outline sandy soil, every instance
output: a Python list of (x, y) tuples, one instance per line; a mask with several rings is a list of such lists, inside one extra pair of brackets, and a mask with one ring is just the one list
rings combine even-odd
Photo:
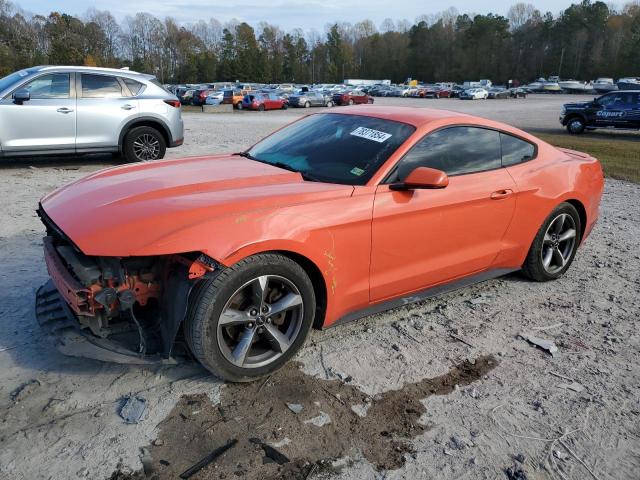
[[(128, 367), (64, 357), (41, 334), (33, 313), (34, 292), (47, 278), (41, 251), (42, 227), (35, 213), (39, 197), (57, 187), (114, 162), (111, 158), (87, 157), (79, 159), (23, 160), (0, 167), (0, 266), (0, 478), (14, 480), (85, 478), (108, 479), (120, 464), (120, 472), (142, 470), (142, 459), (159, 478), (168, 478), (240, 433), (207, 425), (233, 397), (240, 416), (265, 414), (248, 404), (252, 394), (263, 402), (288, 384), (310, 382), (309, 390), (287, 388), (291, 400), (306, 407), (292, 422), (282, 404), (268, 415), (276, 436), (255, 435), (291, 459), (319, 463), (308, 478), (383, 479), (410, 478), (508, 478), (506, 469), (511, 468), (512, 478), (544, 479), (637, 479), (640, 471), (640, 384), (638, 319), (640, 315), (640, 185), (607, 179), (600, 221), (565, 277), (553, 283), (533, 284), (513, 275), (312, 335), (298, 357), (300, 367), (291, 364), (280, 381), (276, 375), (259, 393), (256, 386), (225, 386), (194, 364), (150, 368)], [(259, 113), (241, 112), (227, 115), (185, 114), (186, 144), (168, 152), (171, 157), (237, 150), (302, 114), (303, 110)], [(372, 431), (336, 427), (346, 413), (331, 399), (343, 395), (345, 411), (360, 394), (366, 399), (400, 398), (421, 404), (411, 435), (400, 429), (394, 433), (404, 438), (401, 460), (379, 462), (360, 441)], [(548, 95), (513, 101), (480, 101), (387, 99), (384, 103), (442, 107), (476, 113), (529, 129), (558, 128), (557, 112), (566, 97)], [(459, 382), (433, 396), (417, 387), (429, 379), (445, 378), (464, 361), (476, 362), (488, 355), (495, 359), (495, 367), (469, 382)], [(336, 419), (321, 436), (354, 447), (320, 449), (301, 426), (322, 411)], [(118, 415), (123, 397), (133, 392), (146, 399), (148, 407), (141, 423), (127, 426)], [(560, 351), (554, 358), (517, 337), (522, 331), (555, 341)], [(181, 413), (197, 415), (196, 428), (185, 430), (167, 428)], [(249, 465), (262, 469), (262, 443), (254, 443), (256, 457)], [(361, 422), (385, 425), (371, 408)], [(208, 468), (191, 478), (219, 478), (221, 472)], [(270, 475), (283, 475), (287, 468), (270, 466)], [(194, 439), (200, 439), (198, 451), (187, 447)], [(203, 405), (199, 413), (189, 401), (195, 399)], [(248, 428), (241, 439), (253, 437)]]

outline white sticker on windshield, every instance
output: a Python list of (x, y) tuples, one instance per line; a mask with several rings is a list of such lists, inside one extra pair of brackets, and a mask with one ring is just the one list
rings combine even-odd
[(349, 134), (353, 135), (380, 143), (382, 143), (389, 139), (393, 135), (387, 133), (364, 127), (359, 127)]

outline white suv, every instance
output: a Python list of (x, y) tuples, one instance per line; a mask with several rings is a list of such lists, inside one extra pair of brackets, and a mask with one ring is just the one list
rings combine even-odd
[(18, 156), (72, 154), (110, 152), (123, 154), (128, 161), (153, 160), (163, 158), (167, 147), (175, 147), (183, 144), (183, 125), (179, 100), (164, 88), (153, 76), (125, 70), (89, 67), (40, 66), (18, 71), (0, 79), (0, 157)]

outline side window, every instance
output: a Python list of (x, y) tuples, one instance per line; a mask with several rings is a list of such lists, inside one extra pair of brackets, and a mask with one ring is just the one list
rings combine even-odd
[(466, 174), (501, 168), (501, 154), (500, 137), (498, 131), (474, 127), (452, 127), (437, 131), (425, 137), (407, 153), (400, 163), (398, 169), (398, 179), (403, 180), (413, 169), (423, 166), (441, 170), (450, 175)]
[(20, 89), (27, 89), (30, 93), (31, 99), (52, 99), (69, 98), (70, 94), (70, 77), (68, 73), (58, 73), (54, 74), (44, 75), (35, 79)]
[(116, 77), (103, 75), (82, 74), (82, 98), (97, 98), (120, 97), (124, 96), (121, 86)]
[(502, 166), (505, 167), (525, 162), (532, 159), (535, 154), (535, 147), (530, 143), (507, 134), (500, 133), (500, 137), (502, 153)]
[(135, 96), (141, 93), (144, 87), (144, 84), (135, 80), (128, 78), (124, 77), (122, 79), (126, 85), (133, 96)]

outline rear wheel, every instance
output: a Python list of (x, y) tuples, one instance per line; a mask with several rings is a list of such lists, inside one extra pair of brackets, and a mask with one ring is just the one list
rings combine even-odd
[(315, 296), (312, 284), (302, 267), (289, 258), (276, 254), (260, 254), (248, 258), (224, 270), (214, 279), (202, 282), (192, 293), (184, 328), (188, 344), (196, 358), (215, 375), (226, 380), (238, 382), (251, 381), (273, 372), (286, 363), (301, 347), (312, 325), (315, 312)]
[(283, 103), (281, 108), (284, 110), (286, 110), (288, 108), (288, 104), (285, 102)]
[(308, 101), (304, 103), (304, 108), (310, 108), (311, 106), (310, 101), (309, 103)]
[(348, 101), (348, 105), (350, 106), (355, 104), (354, 103), (353, 99), (351, 99)]
[(567, 130), (570, 134), (580, 134), (584, 132), (586, 126), (584, 120), (580, 117), (573, 117), (568, 121), (566, 126)]
[(523, 273), (532, 280), (545, 281), (556, 279), (564, 274), (573, 261), (581, 238), (581, 220), (576, 208), (571, 204), (564, 202), (554, 209), (545, 221), (536, 236), (523, 266)]
[(243, 109), (242, 102), (238, 102), (237, 104), (237, 108), (238, 110), (242, 110)]
[(161, 133), (154, 128), (146, 126), (140, 126), (132, 129), (126, 134), (123, 146), (123, 152), (126, 159), (129, 162), (149, 161), (161, 159), (164, 157), (166, 150), (166, 143)]
[(264, 104), (260, 104), (258, 108), (259, 111), (264, 111), (265, 109), (265, 108)]
[(328, 101), (326, 104), (326, 107), (333, 107), (333, 103), (332, 101)]

